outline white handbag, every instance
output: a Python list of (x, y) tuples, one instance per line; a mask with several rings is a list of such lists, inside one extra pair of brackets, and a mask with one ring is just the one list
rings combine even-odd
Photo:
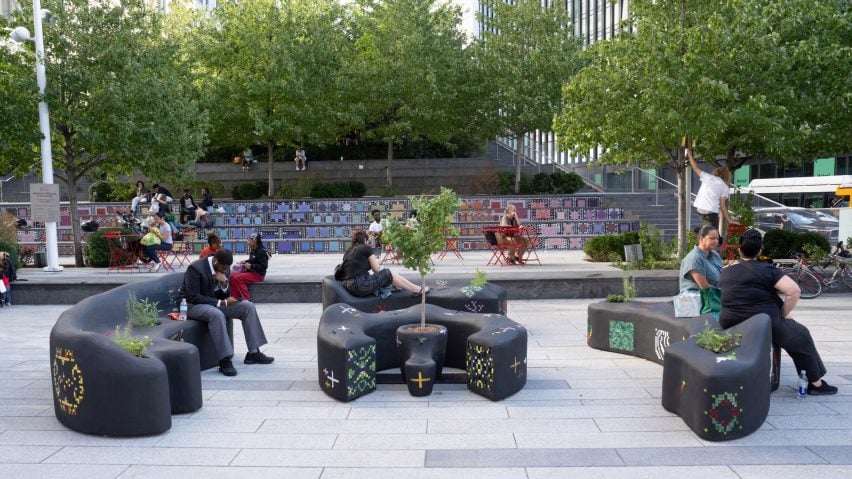
[(674, 309), (676, 317), (695, 317), (700, 315), (701, 307), (701, 299), (700, 292), (696, 290), (684, 289), (677, 295), (673, 297)]

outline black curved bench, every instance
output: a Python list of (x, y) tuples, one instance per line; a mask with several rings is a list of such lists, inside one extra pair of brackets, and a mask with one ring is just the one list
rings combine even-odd
[(719, 325), (711, 314), (690, 318), (675, 318), (673, 302), (644, 302), (634, 301), (618, 303), (604, 301), (591, 304), (588, 308), (587, 335), (587, 344), (592, 348), (637, 356), (663, 365), (666, 350), (670, 344), (682, 341), (704, 328), (704, 324), (706, 320), (712, 325)]
[[(709, 314), (688, 318), (675, 318), (673, 302), (645, 302), (635, 301), (620, 303), (603, 301), (591, 304), (588, 308), (587, 331), (587, 345), (595, 349), (637, 356), (664, 365), (665, 351), (671, 344), (682, 341), (704, 329), (705, 322), (718, 329), (718, 322)], [(773, 343), (771, 356), (772, 368), (770, 383), (772, 391), (778, 390), (780, 383), (780, 347)]]
[[(426, 296), (426, 303), (458, 311), (464, 311), (476, 313), (492, 313), (505, 315), (507, 310), (507, 294), (505, 289), (490, 282), (480, 287), (472, 287), (469, 281), (454, 279), (446, 280), (427, 278), (426, 285), (431, 289)], [(395, 292), (385, 299), (372, 295), (365, 297), (358, 297), (353, 295), (331, 276), (323, 278), (322, 289), (322, 301), (324, 309), (333, 304), (344, 303), (354, 307), (363, 312), (375, 313), (408, 308), (421, 303), (421, 297), (413, 295), (407, 291), (401, 291)]]
[[(112, 436), (135, 436), (161, 433), (171, 428), (171, 414), (194, 411), (202, 406), (200, 371), (218, 365), (218, 357), (206, 325), (192, 320), (174, 321), (164, 317), (171, 309), (170, 290), (176, 291), (181, 287), (183, 272), (157, 276), (154, 280), (128, 284), (82, 300), (59, 317), (50, 334), (50, 353), (55, 413), (58, 420), (68, 428), (85, 433)], [(131, 291), (138, 298), (157, 302), (162, 315), (159, 326), (130, 329), (133, 336), (149, 336), (154, 342), (141, 359), (132, 355), (111, 341), (116, 327), (127, 323), (126, 302)], [(232, 338), (232, 325), (229, 320), (228, 329)]]
[[(318, 378), (321, 389), (330, 396), (341, 401), (349, 401), (376, 390), (376, 371), (400, 367), (396, 338), (397, 327), (420, 322), (421, 309), (419, 305), (404, 309), (373, 314), (362, 312), (347, 304), (334, 304), (324, 309), (317, 333), (318, 353)], [(500, 400), (520, 390), (526, 384), (527, 333), (524, 327), (503, 315), (493, 314), (479, 314), (450, 310), (427, 303), (426, 308), (427, 323), (442, 325), (448, 329), (444, 366), (466, 370), (468, 389), (492, 400)], [(438, 378), (427, 378), (432, 381)]]
[(771, 370), (770, 353), (772, 346), (770, 317), (759, 313), (725, 332), (738, 332), (742, 334), (742, 344), (731, 352), (718, 354), (698, 346), (694, 337), (670, 346), (665, 357), (662, 391), (662, 404), (665, 409), (679, 415), (699, 437), (713, 441), (731, 440), (745, 436), (760, 428), (769, 412), (771, 382), (767, 380)]

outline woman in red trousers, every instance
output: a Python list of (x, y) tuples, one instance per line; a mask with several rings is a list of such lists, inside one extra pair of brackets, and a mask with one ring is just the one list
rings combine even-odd
[(249, 258), (245, 261), (236, 264), (230, 276), (230, 284), (231, 292), (234, 298), (240, 300), (251, 300), (248, 285), (263, 281), (268, 267), (269, 255), (267, 251), (263, 246), (260, 233), (256, 233), (248, 239), (249, 254)]

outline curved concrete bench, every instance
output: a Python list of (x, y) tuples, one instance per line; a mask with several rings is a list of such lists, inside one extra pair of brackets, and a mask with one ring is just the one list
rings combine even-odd
[[(478, 313), (506, 314), (507, 309), (507, 294), (505, 289), (490, 282), (481, 287), (471, 287), (469, 281), (431, 279), (427, 278), (426, 284), (431, 289), (426, 298), (427, 303), (454, 310)], [(408, 308), (421, 303), (421, 296), (415, 296), (407, 291), (400, 291), (392, 293), (388, 298), (383, 299), (375, 295), (364, 297), (358, 297), (353, 295), (331, 276), (323, 278), (322, 287), (322, 301), (324, 309), (333, 304), (344, 303), (354, 307), (363, 312), (375, 313)]]
[(664, 408), (680, 416), (693, 431), (701, 438), (714, 441), (730, 440), (746, 436), (759, 428), (763, 423), (768, 413), (770, 402), (770, 373), (771, 327), (770, 317), (765, 314), (759, 314), (725, 331), (742, 333), (742, 344), (729, 353), (716, 354), (697, 345), (694, 337), (670, 346), (666, 354), (663, 374), (662, 403)]
[[(335, 304), (324, 309), (317, 333), (318, 353), (318, 378), (321, 389), (330, 396), (341, 401), (351, 401), (376, 389), (376, 371), (400, 367), (396, 336), (397, 328), (402, 325), (420, 323), (420, 306), (374, 314), (364, 313), (347, 304)], [(520, 390), (526, 383), (527, 333), (523, 326), (502, 315), (492, 314), (478, 314), (451, 310), (428, 304), (426, 308), (427, 323), (442, 325), (448, 329), (444, 366), (467, 370), (468, 389), (492, 400), (503, 399)], [(437, 378), (419, 378), (433, 383)]]
[(705, 320), (712, 325), (719, 325), (711, 314), (690, 318), (675, 318), (673, 302), (642, 302), (636, 301), (617, 303), (603, 301), (591, 304), (588, 308), (588, 317), (587, 344), (592, 348), (637, 356), (663, 365), (666, 350), (670, 344), (682, 341), (704, 328)]
[[(170, 290), (177, 291), (181, 286), (183, 273), (174, 273), (160, 276), (153, 280), (128, 284), (83, 300), (63, 313), (57, 321), (50, 334), (50, 354), (55, 412), (57, 419), (66, 427), (84, 433), (113, 436), (135, 436), (161, 433), (171, 428), (171, 414), (194, 411), (202, 406), (200, 370), (216, 366), (218, 358), (206, 325), (192, 320), (174, 321), (164, 317), (171, 309)], [(133, 336), (149, 336), (155, 343), (147, 349), (143, 358), (133, 356), (111, 341), (115, 328), (127, 324), (126, 302), (131, 291), (138, 298), (157, 302), (162, 314), (159, 326), (131, 329)], [(228, 328), (232, 336), (232, 325), (229, 321)]]

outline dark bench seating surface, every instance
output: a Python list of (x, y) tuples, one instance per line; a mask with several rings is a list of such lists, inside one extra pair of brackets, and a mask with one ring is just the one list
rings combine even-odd
[(673, 302), (646, 302), (634, 301), (619, 303), (603, 301), (589, 305), (588, 312), (587, 344), (592, 348), (637, 356), (663, 365), (666, 348), (673, 343), (682, 341), (703, 329), (705, 321), (718, 328), (718, 323), (710, 314), (689, 318), (675, 318)]
[[(64, 312), (57, 321), (50, 334), (50, 349), (54, 394), (55, 415), (60, 422), (71, 429), (85, 433), (114, 436), (134, 436), (161, 433), (171, 427), (171, 414), (196, 410), (202, 406), (200, 370), (218, 365), (218, 357), (205, 324), (194, 321), (174, 321), (164, 317), (171, 309), (169, 291), (180, 288), (183, 273), (174, 273), (160, 276), (153, 280), (128, 284), (83, 300)], [(133, 336), (149, 336), (154, 342), (141, 359), (132, 355), (111, 341), (116, 327), (127, 323), (127, 299), (132, 291), (138, 298), (157, 302), (161, 313), (160, 326), (130, 329)]]
[(663, 374), (662, 403), (664, 408), (682, 417), (686, 424), (701, 438), (713, 441), (730, 440), (746, 436), (759, 428), (763, 423), (768, 413), (770, 403), (771, 335), (771, 322), (766, 314), (758, 314), (726, 331), (742, 333), (742, 344), (731, 352), (716, 354), (697, 345), (695, 336), (670, 346), (666, 354)]
[[(396, 331), (399, 326), (420, 323), (420, 306), (374, 314), (361, 312), (349, 305), (340, 303), (325, 308), (318, 330), (318, 366), (319, 384), (327, 394), (341, 401), (349, 401), (375, 390), (375, 372), (400, 367), (396, 343)], [(427, 303), (426, 308), (427, 323), (443, 325), (449, 330), (444, 366), (468, 371), (468, 387), (474, 392), (494, 400), (502, 399), (520, 390), (526, 382), (527, 331), (523, 326), (502, 315), (494, 314), (478, 314), (450, 310)]]
[[(427, 277), (426, 284), (431, 289), (426, 297), (426, 303), (435, 305), (448, 309), (478, 313), (493, 313), (506, 315), (507, 308), (507, 294), (505, 289), (495, 284), (490, 282), (481, 287), (470, 287), (470, 282), (458, 279), (448, 280)], [(392, 293), (388, 298), (383, 299), (375, 295), (364, 297), (358, 297), (353, 295), (331, 276), (323, 278), (322, 287), (322, 294), (323, 310), (332, 304), (341, 303), (348, 304), (363, 312), (375, 313), (385, 311), (404, 309), (421, 303), (421, 296), (416, 296), (407, 291), (400, 291)]]

